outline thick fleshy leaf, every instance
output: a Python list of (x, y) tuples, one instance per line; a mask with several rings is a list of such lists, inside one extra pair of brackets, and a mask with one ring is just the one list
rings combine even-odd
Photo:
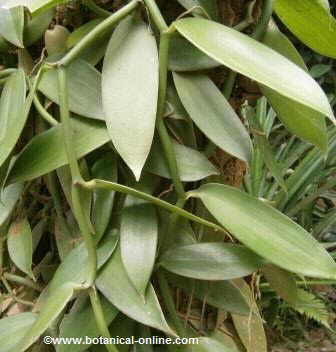
[[(317, 146), (323, 151), (325, 151), (327, 147), (327, 132), (325, 119), (324, 115), (304, 105), (294, 101), (279, 94), (275, 91), (265, 86), (261, 86), (261, 90), (278, 115), (278, 116), (289, 131), (301, 138)], [(294, 46), (285, 35), (281, 33), (274, 22), (270, 22), (264, 37), (263, 40), (264, 44), (275, 50), (299, 66), (307, 72), (307, 69), (303, 60)]]
[(169, 59), (168, 66), (170, 70), (175, 71), (195, 71), (209, 69), (217, 67), (221, 65), (220, 63), (211, 58), (207, 55), (201, 51), (191, 43), (184, 38), (176, 34), (171, 37), (169, 48)]
[(32, 278), (34, 278), (32, 270), (32, 257), (33, 253), (32, 238), (32, 233), (30, 225), (26, 218), (16, 220), (12, 223), (9, 229), (7, 241), (7, 245), (9, 254), (11, 259), (18, 268)]
[[(111, 217), (115, 193), (115, 192), (107, 190), (102, 189), (98, 189), (93, 191), (93, 197), (92, 220), (95, 229), (96, 237), (97, 241), (102, 237), (109, 223)], [(111, 152), (96, 161), (91, 170), (92, 176), (94, 178), (102, 179), (113, 182), (117, 182), (117, 162), (115, 154)]]
[(245, 297), (246, 301), (250, 307), (250, 312), (249, 316), (244, 316), (232, 314), (232, 319), (237, 332), (247, 351), (248, 352), (267, 352), (267, 343), (264, 329), (263, 325), (263, 321), (260, 315), (258, 307), (255, 301), (249, 286), (243, 279), (237, 279), (233, 281), (238, 289), (239, 288), (241, 292)]
[[(95, 318), (89, 298), (85, 297), (82, 297), (77, 299), (77, 300), (72, 307), (70, 312), (66, 315), (64, 317), (60, 325), (60, 333), (59, 337), (66, 338), (82, 338), (84, 342), (86, 336), (92, 338), (100, 336), (100, 332), (96, 324)], [(109, 325), (119, 312), (114, 306), (103, 297), (101, 297), (101, 303), (107, 325)], [(80, 344), (60, 344), (56, 346), (56, 352), (77, 352), (86, 351), (90, 345), (84, 343)]]
[(177, 91), (184, 106), (191, 118), (205, 135), (214, 143), (223, 150), (232, 155), (244, 161), (249, 162), (252, 148), (249, 136), (241, 121), (230, 105), (212, 81), (207, 76), (200, 74), (188, 74), (174, 73), (174, 80)]
[(153, 205), (146, 203), (129, 205), (122, 210), (122, 214), (120, 228), (120, 243), (122, 260), (126, 271), (131, 281), (141, 296), (145, 296), (146, 289), (152, 272), (156, 256), (156, 251), (158, 236), (158, 221), (156, 211)]
[(152, 285), (149, 285), (146, 292), (145, 299), (138, 293), (129, 279), (122, 262), (120, 248), (117, 249), (99, 275), (96, 281), (96, 286), (113, 305), (126, 315), (135, 320), (145, 325), (151, 326), (168, 334), (169, 335), (175, 335), (168, 325), (165, 319)]
[(43, 307), (37, 318), (31, 327), (23, 337), (21, 340), (19, 340), (15, 348), (15, 351), (20, 352), (26, 351), (28, 347), (32, 345), (39, 337), (50, 325), (54, 321), (64, 308), (68, 302), (71, 298), (75, 287), (74, 283), (68, 283), (57, 287), (49, 294), (48, 301)]
[(138, 181), (150, 150), (154, 133), (158, 92), (158, 56), (155, 38), (149, 30), (148, 25), (133, 17), (128, 17), (119, 24), (112, 36), (108, 46), (104, 61), (102, 75), (102, 86), (103, 104), (108, 131), (114, 145), (118, 152), (130, 168)]
[[(191, 182), (200, 180), (209, 176), (219, 174), (218, 170), (215, 167), (203, 154), (193, 149), (177, 143), (173, 141), (173, 146), (181, 180), (187, 182)], [(156, 141), (153, 145), (147, 162), (145, 165), (145, 170), (152, 173), (166, 178), (170, 178), (169, 168), (168, 167), (167, 162), (163, 154), (160, 144)]]
[(18, 47), (23, 48), (23, 40), (24, 18), (24, 12), (23, 7), (17, 7), (10, 9), (5, 8), (0, 6), (0, 35), (4, 37), (8, 41)]
[[(101, 75), (94, 67), (84, 60), (74, 60), (67, 68), (69, 109), (73, 112), (85, 117), (102, 120), (104, 120), (104, 113), (102, 108), (101, 85)], [(57, 70), (47, 70), (42, 76), (39, 86), (39, 90), (52, 101), (59, 104), (58, 83)]]
[[(61, 126), (56, 126), (36, 136), (32, 139), (18, 156), (8, 177), (8, 183), (31, 180), (47, 173), (67, 164), (67, 159), (63, 141), (63, 135), (61, 130)], [(72, 126), (74, 133), (73, 143), (78, 157), (82, 157), (101, 146), (110, 140), (105, 126), (101, 122), (80, 118), (72, 119)], [(176, 143), (174, 147), (179, 171), (182, 181), (193, 181), (202, 179), (210, 175), (219, 174), (216, 169), (204, 155), (199, 152)], [(154, 146), (149, 162), (146, 166), (146, 170), (157, 175), (169, 178), (169, 173), (167, 165), (160, 148)], [(156, 155), (160, 157), (153, 157)]]
[(23, 190), (23, 184), (17, 183), (15, 183), (3, 189), (0, 193), (0, 227), (5, 224), (6, 220), (8, 219), (12, 212), (16, 204), (20, 197)]
[(284, 24), (305, 44), (317, 52), (325, 56), (336, 58), (336, 46), (335, 42), (336, 20), (330, 13), (326, 6), (321, 4), (321, 0), (302, 0), (298, 1), (284, 0), (276, 0), (274, 3), (274, 8), (276, 13)]
[(34, 323), (38, 315), (29, 312), (25, 312), (21, 313), (15, 315), (3, 318), (0, 321), (0, 344), (2, 352), (9, 352), (13, 351), (14, 346), (16, 345), (18, 340), (22, 339), (25, 334), (29, 331)]
[[(27, 145), (19, 155), (12, 168), (7, 181), (11, 183), (18, 179), (27, 180), (31, 180), (67, 164), (67, 160), (62, 131), (60, 124), (34, 137)], [(109, 139), (106, 128), (103, 123), (96, 121), (85, 119), (72, 119), (73, 141), (77, 157), (81, 157), (105, 144)]]
[(336, 264), (323, 247), (307, 232), (301, 227), (289, 218), (274, 208), (259, 200), (235, 188), (219, 184), (207, 184), (202, 186), (197, 190), (190, 192), (192, 196), (200, 198), (206, 207), (219, 222), (238, 239), (248, 247), (271, 262), (287, 270), (304, 275), (329, 279), (336, 279)]
[[(226, 26), (200, 18), (187, 18), (176, 21), (174, 25), (179, 32), (187, 39), (200, 49), (216, 60), (235, 71), (244, 75), (264, 85), (293, 100), (310, 107), (334, 120), (334, 115), (327, 98), (323, 91), (311, 76), (281, 55), (246, 35)], [(272, 61), (272, 65), (268, 64)]]
[(259, 269), (264, 264), (264, 260), (245, 247), (232, 244), (215, 242), (213, 243), (199, 243), (185, 246), (177, 247), (164, 253), (160, 259), (159, 264), (169, 271), (179, 275), (202, 280), (227, 280), (246, 276)]
[(208, 304), (220, 309), (233, 313), (245, 315), (248, 315), (250, 311), (249, 307), (244, 297), (233, 281), (221, 281), (211, 282), (188, 279), (187, 278), (175, 275), (167, 275), (169, 282), (175, 287), (177, 287), (189, 294), (193, 294), (196, 298), (202, 301), (206, 300)]
[(1, 144), (0, 153), (0, 166), (4, 163), (12, 151), (18, 140), (27, 118), (27, 114), (24, 113), (24, 107), (26, 92), (26, 83), (24, 71), (22, 69), (18, 69), (6, 82), (1, 95), (0, 102), (0, 146)]

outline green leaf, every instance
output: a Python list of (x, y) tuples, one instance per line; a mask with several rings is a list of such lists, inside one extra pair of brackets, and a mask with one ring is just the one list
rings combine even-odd
[(250, 139), (247, 132), (236, 113), (212, 81), (207, 76), (195, 73), (191, 75), (174, 73), (173, 76), (177, 91), (184, 106), (191, 118), (205, 135), (215, 144), (228, 153), (244, 161), (249, 162), (252, 148)]
[(24, 71), (22, 69), (18, 69), (15, 73), (13, 73), (7, 81), (2, 91), (0, 102), (0, 142), (1, 146), (0, 153), (0, 165), (2, 165), (10, 154), (15, 146), (27, 119), (27, 114), (24, 113), (24, 108), (26, 92), (26, 83)]
[[(193, 149), (177, 143), (173, 141), (173, 146), (178, 167), (180, 177), (182, 181), (189, 182), (197, 181), (212, 175), (218, 175), (219, 173), (213, 164), (201, 153)], [(170, 178), (170, 174), (166, 159), (163, 155), (162, 149), (158, 141), (154, 141), (149, 157), (145, 166), (145, 170), (152, 173), (166, 178)]]
[(330, 9), (329, 0), (317, 0), (317, 2), (327, 10), (330, 11)]
[(200, 198), (206, 207), (217, 220), (241, 242), (264, 258), (284, 269), (304, 275), (315, 277), (330, 279), (336, 279), (336, 265), (330, 256), (322, 246), (308, 233), (301, 227), (276, 209), (253, 197), (232, 187), (218, 184), (207, 184), (202, 186), (197, 190), (190, 192), (191, 196)]
[(35, 321), (38, 315), (29, 312), (25, 312), (14, 315), (0, 319), (0, 344), (2, 352), (11, 352), (15, 346), (18, 340), (22, 339), (23, 337), (29, 330)]
[(332, 65), (320, 64), (316, 64), (311, 68), (309, 72), (313, 78), (319, 78), (327, 73), (332, 69)]
[(9, 229), (7, 241), (8, 251), (11, 259), (18, 268), (25, 273), (34, 279), (34, 276), (32, 270), (32, 257), (33, 253), (32, 238), (32, 234), (29, 222), (28, 222), (27, 218), (22, 218), (24, 219), (17, 220), (12, 223)]
[(250, 307), (250, 312), (249, 316), (244, 316), (232, 314), (232, 319), (235, 327), (239, 336), (245, 347), (247, 352), (268, 352), (267, 343), (264, 329), (263, 325), (263, 321), (260, 315), (258, 307), (255, 301), (249, 286), (243, 279), (237, 279), (233, 281), (245, 297), (246, 301)]
[[(102, 108), (101, 85), (101, 74), (91, 65), (86, 61), (78, 59), (67, 66), (69, 110), (73, 112), (85, 117), (102, 120), (104, 120), (104, 113)], [(59, 104), (58, 83), (57, 70), (52, 69), (45, 72), (42, 76), (38, 89), (46, 96), (55, 103)]]
[(108, 131), (115, 148), (135, 175), (136, 180), (140, 179), (141, 172), (149, 153), (154, 134), (158, 92), (158, 56), (155, 38), (148, 29), (148, 25), (131, 16), (122, 21), (115, 30), (109, 43), (104, 61), (102, 75), (102, 88), (103, 104)]
[(19, 183), (15, 183), (3, 189), (0, 193), (0, 228), (3, 226), (8, 219), (21, 195), (23, 190), (23, 185)]
[(21, 6), (27, 7), (33, 16), (43, 12), (48, 9), (54, 7), (59, 4), (66, 2), (70, 0), (3, 0), (3, 6), (7, 8), (10, 8), (15, 7), (20, 5)]
[(196, 344), (191, 345), (191, 351), (194, 352), (235, 352), (233, 349), (225, 345), (219, 341), (215, 339), (208, 337), (199, 337), (198, 339), (198, 343)]
[(96, 281), (96, 286), (113, 305), (126, 315), (135, 320), (149, 326), (153, 327), (166, 333), (169, 335), (175, 335), (168, 325), (164, 317), (153, 287), (149, 285), (146, 292), (145, 301), (137, 291), (129, 279), (122, 262), (120, 248), (120, 246), (112, 256), (99, 275)]
[(140, 295), (145, 296), (146, 289), (151, 276), (156, 256), (156, 251), (158, 235), (158, 220), (154, 205), (144, 203), (131, 205), (123, 208), (120, 227), (120, 239), (121, 255), (124, 266), (130, 280), (134, 285)]
[(267, 265), (262, 270), (264, 274), (266, 279), (270, 285), (276, 292), (281, 298), (290, 303), (295, 304), (297, 300), (298, 294), (295, 277), (290, 273), (278, 267), (271, 265)]
[(196, 298), (202, 301), (206, 300), (207, 304), (208, 304), (228, 312), (244, 315), (248, 315), (250, 311), (249, 307), (244, 297), (233, 281), (215, 281), (211, 282), (188, 279), (184, 277), (173, 275), (167, 275), (168, 281), (175, 287), (177, 287), (189, 294), (193, 294)]
[[(59, 266), (50, 284), (44, 292), (45, 297), (41, 304), (40, 311), (37, 319), (31, 328), (16, 347), (15, 351), (22, 352), (24, 351), (39, 338), (39, 337), (52, 323), (65, 307), (72, 297), (74, 290), (79, 288), (86, 281), (87, 271), (87, 251), (83, 243), (70, 252), (63, 262)], [(97, 265), (98, 269), (107, 261), (114, 249), (117, 241), (117, 236), (111, 234), (98, 249), (97, 253), (98, 261)]]
[[(302, 139), (307, 141), (317, 146), (323, 151), (325, 151), (327, 147), (327, 132), (325, 119), (324, 115), (308, 107), (283, 96), (279, 94), (275, 91), (265, 86), (261, 85), (262, 92), (278, 115), (282, 122), (289, 131)], [(294, 46), (285, 35), (281, 33), (274, 22), (270, 22), (263, 40), (264, 44), (275, 50), (299, 66), (307, 72), (307, 69), (303, 60)]]
[(24, 47), (23, 42), (24, 16), (24, 11), (23, 7), (18, 7), (10, 9), (5, 8), (0, 6), (0, 35), (4, 37), (8, 41), (18, 47), (22, 48)]
[(68, 302), (71, 298), (75, 287), (74, 283), (66, 283), (66, 284), (56, 287), (50, 294), (48, 298), (48, 303), (44, 305), (39, 314), (37, 319), (21, 340), (19, 340), (14, 350), (18, 352), (23, 352), (27, 350), (50, 325), (54, 321), (64, 308)]
[(334, 116), (327, 98), (323, 91), (311, 76), (282, 56), (264, 45), (233, 29), (220, 24), (203, 19), (195, 18), (187, 18), (176, 21), (174, 24), (177, 30), (187, 39), (201, 50), (208, 54), (209, 56), (235, 71), (244, 75), (266, 86), (291, 99), (309, 107), (329, 117), (333, 120)]
[[(81, 243), (68, 254), (59, 266), (52, 280), (46, 290), (51, 293), (58, 287), (70, 282), (78, 286), (83, 284), (85, 282), (87, 275), (87, 251), (84, 243)], [(97, 249), (97, 266), (99, 270), (109, 258), (115, 249), (118, 241), (118, 234), (116, 231), (112, 231), (102, 242)]]
[[(96, 236), (96, 241), (98, 241), (103, 235), (109, 223), (111, 217), (115, 194), (115, 192), (107, 190), (101, 189), (96, 189), (93, 193), (92, 221), (94, 225)], [(102, 179), (113, 182), (117, 182), (117, 162), (115, 154), (111, 152), (96, 161), (91, 170), (92, 176), (94, 178)]]
[[(12, 183), (19, 179), (27, 181), (36, 178), (67, 164), (67, 159), (61, 126), (60, 125), (52, 128), (34, 137), (31, 140), (18, 156), (8, 177), (8, 182)], [(106, 128), (104, 127), (103, 123), (92, 120), (76, 118), (72, 120), (73, 138), (76, 154), (78, 158), (82, 157), (106, 143), (109, 139)]]
[(214, 60), (205, 54), (196, 47), (191, 43), (184, 38), (174, 33), (171, 37), (169, 47), (169, 57), (168, 66), (171, 71), (195, 71), (209, 69), (217, 67), (221, 65), (220, 63)]
[[(68, 338), (82, 338), (84, 342), (86, 336), (92, 338), (97, 337), (101, 334), (98, 328), (97, 329), (95, 318), (90, 301), (87, 297), (79, 297), (72, 307), (69, 313), (64, 316), (60, 325), (60, 332), (59, 337)], [(113, 306), (103, 297), (101, 297), (101, 303), (107, 325), (111, 323), (118, 313), (119, 311)], [(60, 344), (56, 346), (56, 352), (77, 352), (86, 351), (90, 345), (84, 343), (80, 344)]]
[(259, 269), (264, 263), (263, 259), (256, 255), (251, 251), (243, 246), (219, 242), (217, 243), (199, 243), (175, 248), (164, 253), (160, 259), (159, 264), (169, 271), (179, 275), (202, 280), (227, 280), (246, 276)]
[(329, 313), (324, 302), (318, 299), (311, 293), (301, 289), (298, 292), (297, 303), (292, 307), (300, 313), (306, 315), (308, 318), (313, 319), (326, 327), (330, 329), (329, 320)]
[[(34, 137), (26, 146), (18, 156), (12, 168), (8, 177), (8, 183), (20, 182), (34, 179), (67, 164), (67, 159), (63, 140), (63, 136), (61, 126), (56, 126)], [(106, 143), (110, 139), (107, 133), (106, 127), (100, 122), (81, 118), (74, 118), (71, 123), (74, 134), (73, 142), (77, 157), (82, 157)], [(175, 143), (174, 145), (178, 166), (182, 181), (192, 181), (199, 180), (213, 174), (218, 174), (216, 168), (208, 161), (204, 155), (190, 148)], [(168, 168), (165, 160), (162, 156), (161, 149), (154, 147), (150, 157), (146, 166), (146, 170), (163, 177), (170, 178)]]
[(312, 49), (324, 56), (328, 56), (332, 58), (336, 58), (336, 46), (335, 42), (336, 22), (335, 18), (330, 13), (326, 6), (321, 3), (321, 0), (302, 0), (294, 2), (290, 0), (276, 0), (274, 3), (274, 8), (276, 13), (284, 24), (288, 27), (290, 31), (298, 37), (301, 41)]
[(50, 9), (34, 17), (29, 21), (25, 27), (24, 32), (24, 43), (26, 47), (28, 47), (32, 45), (42, 37), (44, 33), (48, 28), (55, 14), (55, 10), (54, 9)]

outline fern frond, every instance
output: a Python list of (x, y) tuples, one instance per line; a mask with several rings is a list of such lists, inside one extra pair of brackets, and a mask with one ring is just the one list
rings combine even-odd
[(300, 313), (306, 315), (310, 319), (312, 319), (320, 323), (326, 327), (330, 329), (329, 322), (328, 323), (329, 317), (329, 313), (323, 301), (319, 299), (313, 294), (302, 289), (299, 289), (298, 292), (297, 301), (295, 305), (292, 305), (293, 308)]

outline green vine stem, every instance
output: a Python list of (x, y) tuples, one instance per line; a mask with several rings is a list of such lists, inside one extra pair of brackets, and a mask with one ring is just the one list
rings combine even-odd
[(153, 0), (143, 0), (144, 4), (145, 4), (154, 23), (161, 33), (167, 30), (169, 28), (168, 27), (155, 1)]
[(43, 288), (38, 285), (38, 284), (27, 278), (8, 273), (4, 273), (3, 276), (6, 280), (14, 282), (28, 287), (32, 288), (37, 291), (42, 292)]
[(100, 17), (108, 17), (112, 14), (110, 12), (100, 7), (92, 0), (85, 0), (85, 5), (93, 12)]
[(168, 58), (170, 39), (172, 33), (175, 29), (173, 27), (169, 28), (166, 23), (155, 1), (151, 0), (144, 0), (153, 21), (159, 30), (160, 34), (159, 55), (159, 90), (158, 95), (157, 118), (157, 128), (161, 143), (162, 144), (169, 168), (170, 174), (172, 178), (176, 192), (181, 199), (185, 199), (185, 193), (183, 185), (180, 179), (175, 155), (172, 143), (166, 127), (164, 123), (164, 116), (166, 100), (168, 65)]
[(35, 107), (37, 111), (44, 120), (50, 124), (50, 125), (55, 126), (59, 123), (58, 122), (43, 106), (39, 100), (39, 99), (36, 93), (33, 99), (33, 102)]
[(63, 58), (58, 61), (53, 63), (49, 63), (48, 65), (53, 66), (66, 66), (78, 57), (82, 52), (86, 48), (96, 41), (97, 37), (104, 33), (115, 26), (116, 24), (129, 14), (136, 9), (140, 2), (139, 0), (133, 0), (128, 4), (123, 7), (119, 10), (111, 15), (99, 24), (91, 31), (70, 50)]
[[(89, 295), (97, 326), (101, 336), (104, 338), (108, 338), (109, 339), (111, 338), (106, 321), (104, 315), (104, 314), (98, 294), (95, 288), (93, 288), (93, 287), (89, 289)], [(111, 344), (105, 344), (106, 349), (110, 352), (118, 352), (118, 350), (115, 345)]]
[(170, 288), (167, 281), (165, 274), (162, 270), (158, 271), (157, 275), (160, 291), (164, 300), (167, 309), (170, 315), (176, 330), (180, 337), (181, 336), (188, 336), (186, 329), (181, 319), (180, 320), (177, 314), (174, 302), (170, 293)]
[(224, 228), (216, 224), (201, 218), (177, 206), (167, 202), (161, 199), (148, 194), (126, 186), (116, 183), (98, 179), (93, 179), (89, 181), (82, 181), (78, 184), (86, 189), (94, 190), (95, 189), (104, 189), (114, 191), (131, 195), (137, 198), (145, 200), (150, 202), (156, 205), (166, 209), (171, 212), (173, 212), (190, 220), (201, 224), (214, 229), (216, 231), (226, 232)]
[(62, 131), (64, 139), (66, 153), (70, 169), (73, 184), (72, 187), (72, 199), (74, 214), (85, 242), (86, 248), (88, 252), (88, 277), (86, 285), (88, 287), (92, 286), (96, 277), (97, 263), (97, 257), (95, 245), (89, 224), (87, 222), (81, 201), (80, 194), (81, 189), (78, 187), (78, 183), (84, 181), (81, 175), (73, 144), (72, 127), (70, 121), (70, 116), (68, 104), (68, 95), (66, 69), (63, 67), (59, 67), (58, 70), (59, 96)]
[(253, 32), (251, 36), (255, 39), (260, 41), (261, 40), (262, 40), (272, 15), (273, 7), (273, 0), (265, 0), (263, 1), (262, 12), (260, 18), (258, 19), (258, 23)]

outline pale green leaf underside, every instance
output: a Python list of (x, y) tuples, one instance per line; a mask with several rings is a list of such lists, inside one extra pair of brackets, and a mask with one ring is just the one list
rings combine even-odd
[(136, 179), (139, 180), (142, 169), (149, 154), (154, 134), (158, 91), (158, 56), (156, 42), (154, 37), (146, 24), (132, 17), (128, 17), (118, 25), (112, 36), (107, 49), (104, 61), (102, 75), (102, 89), (103, 105), (108, 132), (115, 147), (120, 155), (125, 161), (134, 174)]
[(5, 39), (18, 47), (23, 48), (23, 40), (24, 18), (24, 11), (22, 7), (18, 7), (11, 9), (4, 8), (0, 7), (0, 35), (4, 37)]
[(142, 203), (144, 204), (135, 204), (124, 208), (122, 212), (120, 231), (120, 243), (122, 260), (126, 271), (130, 279), (139, 293), (144, 296), (153, 268), (156, 256), (156, 250), (158, 234), (158, 222), (155, 207), (150, 204)]

